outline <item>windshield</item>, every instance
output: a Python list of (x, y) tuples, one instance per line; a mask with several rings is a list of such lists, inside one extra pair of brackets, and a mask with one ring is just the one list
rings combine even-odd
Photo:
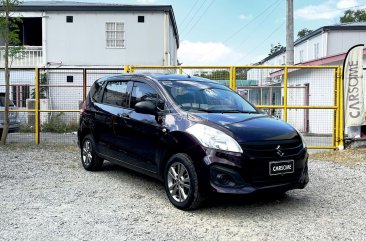
[(184, 110), (192, 112), (226, 113), (257, 113), (257, 110), (253, 107), (239, 95), (228, 88), (220, 84), (211, 82), (182, 81), (181, 81), (162, 81), (163, 86), (169, 93), (179, 107)]

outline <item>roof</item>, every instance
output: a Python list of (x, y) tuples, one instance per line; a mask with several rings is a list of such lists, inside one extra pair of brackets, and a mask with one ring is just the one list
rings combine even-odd
[(272, 54), (268, 56), (259, 62), (258, 64), (261, 64), (277, 56), (286, 52), (286, 47), (282, 47), (281, 49), (276, 52), (275, 52)]
[[(351, 30), (351, 31), (364, 30), (366, 31), (366, 25), (365, 21), (360, 23), (351, 23), (334, 25), (328, 26), (324, 26), (316, 30), (315, 30), (294, 42), (294, 46), (296, 46), (324, 32), (330, 31), (334, 31)], [(286, 52), (286, 47), (282, 48), (278, 51), (270, 55), (262, 60), (258, 62), (258, 64), (262, 64), (267, 61), (281, 54)]]
[(167, 80), (172, 81), (190, 81), (207, 82), (216, 83), (218, 82), (209, 79), (196, 76), (188, 75), (173, 74), (155, 73), (145, 73), (141, 75), (143, 75), (149, 77), (150, 77), (159, 81), (163, 81)]
[(348, 23), (346, 24), (341, 24), (328, 26), (324, 26), (310, 33), (299, 39), (294, 42), (294, 46), (298, 45), (306, 41), (307, 40), (312, 38), (324, 32), (342, 30), (349, 30), (353, 31), (362, 30), (366, 30), (366, 23)]
[[(344, 53), (337, 54), (335, 55), (329, 56), (322, 58), (308, 61), (300, 63), (297, 65), (310, 66), (314, 66), (327, 65), (332, 64), (338, 61), (344, 61), (346, 57), (347, 53), (348, 52), (344, 52)], [(366, 55), (366, 48), (364, 48), (363, 51), (363, 55)]]
[(217, 81), (211, 80), (212, 79), (203, 78), (195, 76), (187, 75), (174, 74), (156, 73), (127, 73), (123, 74), (119, 74), (100, 79), (98, 80), (103, 81), (107, 79), (117, 79), (121, 77), (129, 76), (140, 77), (146, 77), (159, 81), (194, 81), (199, 82), (216, 83), (217, 85)]
[(21, 12), (37, 12), (41, 11), (50, 12), (71, 11), (88, 12), (92, 11), (99, 12), (168, 12), (170, 17), (171, 22), (173, 27), (174, 34), (176, 38), (177, 47), (179, 47), (179, 37), (177, 25), (176, 23), (173, 9), (171, 5), (130, 5), (118, 4), (96, 3), (75, 2), (71, 1), (28, 1), (23, 3), (17, 7), (16, 11)]

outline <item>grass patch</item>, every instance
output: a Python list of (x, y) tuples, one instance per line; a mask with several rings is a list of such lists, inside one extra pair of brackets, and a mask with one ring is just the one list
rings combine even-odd
[(347, 165), (352, 165), (360, 163), (366, 163), (366, 148), (364, 147), (362, 148), (356, 148), (348, 149), (341, 151), (331, 151), (319, 152), (311, 154), (310, 155), (310, 159), (317, 160), (321, 160), (334, 162)]
[(78, 128), (78, 124), (77, 121), (73, 120), (66, 122), (63, 119), (64, 113), (60, 113), (55, 116), (50, 118), (48, 122), (41, 125), (41, 128), (42, 132), (62, 133), (65, 133), (76, 132)]

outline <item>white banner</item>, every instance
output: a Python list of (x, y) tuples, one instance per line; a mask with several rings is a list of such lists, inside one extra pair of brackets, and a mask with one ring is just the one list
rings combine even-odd
[(343, 68), (344, 92), (344, 100), (345, 126), (348, 127), (357, 126), (361, 126), (364, 122), (364, 108), (363, 73), (363, 49), (364, 45), (358, 45), (351, 48), (348, 52), (346, 56)]

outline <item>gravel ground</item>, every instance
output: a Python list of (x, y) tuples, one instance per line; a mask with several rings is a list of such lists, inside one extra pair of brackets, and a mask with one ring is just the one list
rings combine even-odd
[(169, 203), (161, 183), (149, 178), (108, 163), (104, 165), (103, 171), (91, 173), (83, 170), (79, 161), (78, 149), (70, 146), (43, 146), (10, 145), (0, 148), (0, 240), (211, 240), (366, 240), (366, 164), (345, 165), (329, 162), (311, 160), (309, 164), (311, 179), (309, 185), (303, 190), (294, 190), (279, 198), (273, 198), (260, 196), (242, 197), (217, 197), (212, 199), (201, 209), (189, 212), (177, 210)]

